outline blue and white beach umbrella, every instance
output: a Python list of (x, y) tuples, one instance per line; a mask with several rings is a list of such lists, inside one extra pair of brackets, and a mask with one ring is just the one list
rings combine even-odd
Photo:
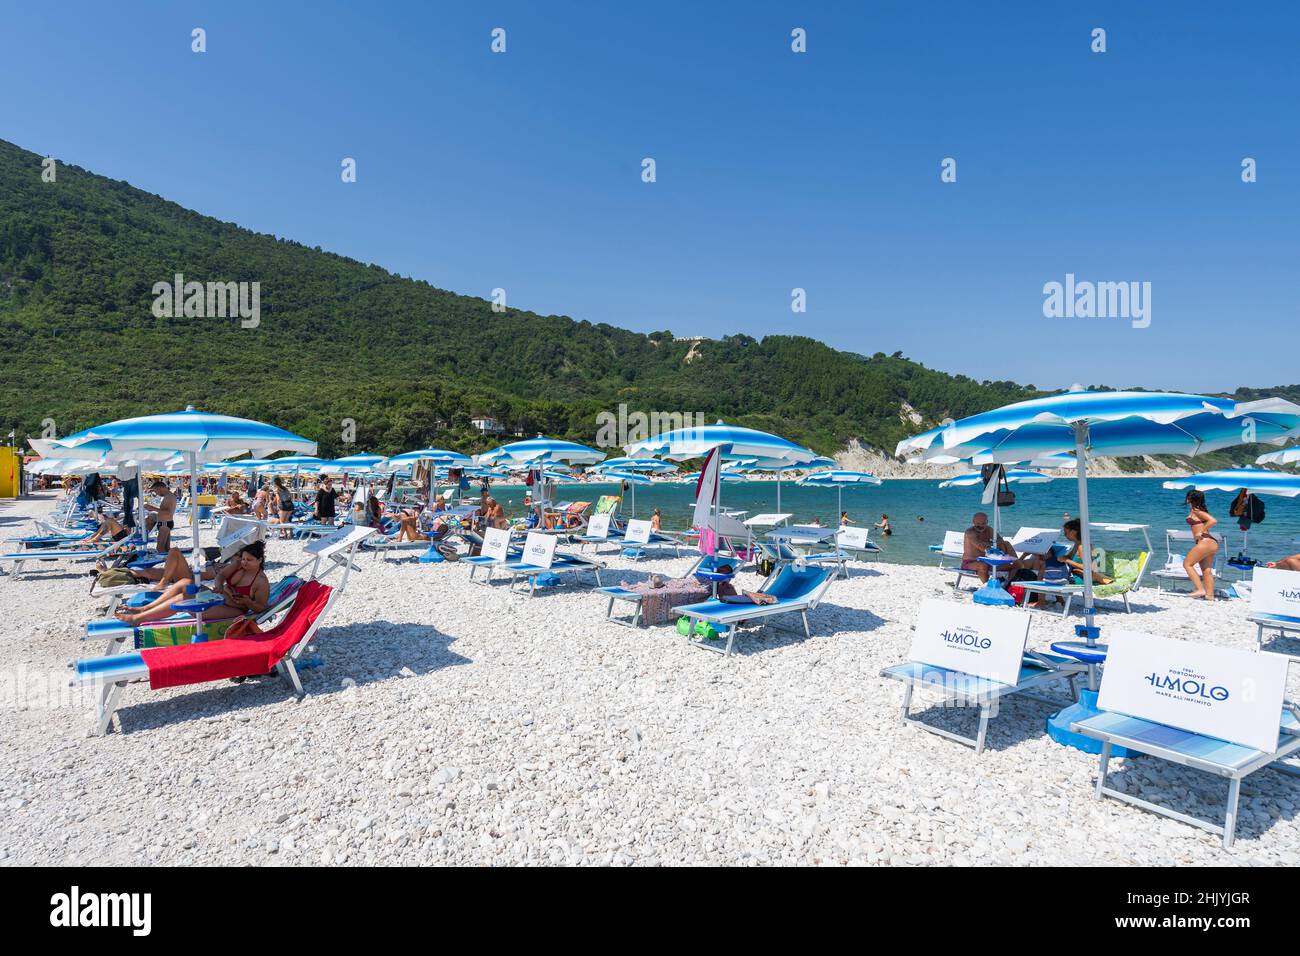
[(624, 446), (627, 455), (633, 457), (648, 456), (681, 460), (703, 457), (717, 448), (724, 459), (765, 459), (784, 468), (806, 467), (820, 458), (815, 452), (772, 434), (744, 427), (727, 425), (721, 421), (713, 425), (697, 426), (673, 430)]
[(337, 474), (344, 473), (369, 474), (384, 471), (384, 466), (387, 460), (381, 456), (365, 453), (360, 453), (353, 455), (325, 461), (314, 467), (323, 474)]
[(804, 475), (797, 483), (804, 486), (819, 487), (833, 487), (837, 489), (837, 511), (843, 514), (842, 501), (842, 489), (847, 486), (854, 485), (880, 486), (883, 480), (869, 473), (853, 470), (834, 469), (826, 471), (816, 472)]
[(389, 464), (400, 467), (417, 463), (423, 461), (431, 462), (435, 467), (463, 467), (470, 466), (473, 462), (471, 456), (445, 449), (429, 448), (423, 448), (396, 455), (389, 459)]
[(1236, 492), (1244, 488), (1251, 494), (1267, 494), (1288, 497), (1300, 497), (1300, 475), (1264, 469), (1248, 468), (1235, 468), (1196, 474), (1183, 478), (1164, 481), (1163, 488), (1171, 490), (1191, 490)]
[(260, 458), (282, 450), (313, 455), (317, 449), (316, 443), (274, 426), (246, 419), (197, 411), (191, 406), (184, 411), (122, 420), (87, 429), (62, 440), (65, 445), (76, 447), (96, 441), (107, 441), (114, 453), (166, 448), (186, 455), (190, 479), (191, 520), (194, 567), (198, 568), (201, 555), (197, 500), (197, 473), (199, 463), (246, 454)]
[[(1276, 397), (1242, 404), (1226, 399), (1176, 393), (1112, 392), (1078, 390), (1009, 405), (941, 426), (898, 443), (896, 455), (930, 460), (945, 456), (989, 462), (1014, 463), (1046, 455), (1073, 453), (1076, 457), (1083, 555), (1091, 555), (1086, 475), (1087, 457), (1162, 454), (1194, 455), (1242, 444), (1261, 442), (1280, 443), (1300, 433), (1300, 406)], [(1084, 604), (1089, 626), (1094, 616), (1092, 561), (1084, 561)]]
[(652, 458), (617, 457), (604, 460), (589, 470), (598, 471), (616, 470), (627, 472), (640, 472), (666, 474), (678, 471), (677, 467), (671, 463)]
[(1256, 464), (1262, 465), (1267, 464), (1285, 465), (1300, 462), (1300, 446), (1293, 446), (1262, 455), (1256, 460)]
[(539, 436), (535, 438), (506, 444), (475, 457), (475, 463), (480, 465), (514, 467), (521, 466), (535, 468), (555, 463), (582, 464), (596, 464), (606, 457), (604, 452), (578, 443)]

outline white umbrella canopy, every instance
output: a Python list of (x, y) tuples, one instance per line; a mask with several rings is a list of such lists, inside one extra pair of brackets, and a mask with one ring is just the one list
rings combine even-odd
[(536, 438), (505, 444), (475, 457), (474, 463), (479, 465), (513, 467), (521, 466), (538, 467), (557, 463), (580, 464), (595, 464), (605, 459), (606, 453), (578, 443), (538, 435)]

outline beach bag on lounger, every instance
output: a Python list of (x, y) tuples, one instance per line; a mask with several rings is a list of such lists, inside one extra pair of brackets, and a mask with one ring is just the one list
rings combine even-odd
[(97, 574), (95, 584), (101, 588), (110, 588), (131, 585), (137, 583), (135, 578), (125, 568), (110, 568)]

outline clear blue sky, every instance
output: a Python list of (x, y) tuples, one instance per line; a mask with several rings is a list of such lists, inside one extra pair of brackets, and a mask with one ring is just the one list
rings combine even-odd
[[(505, 287), (510, 305), (639, 329), (710, 335), (799, 332), (860, 353), (900, 351), (935, 368), (1054, 387), (1074, 382), (1206, 390), (1300, 382), (1295, 341), (1300, 302), (1300, 6), (1288, 3), (676, 3), (270, 3), (96, 3), (7, 4), (0, 32), (0, 137), (157, 193), (206, 214), (343, 254), (470, 295)], [(1123, 320), (1043, 318), (1043, 285), (1070, 272), (1085, 280), (1152, 282), (1152, 326), (1139, 331)], [(807, 28), (808, 53), (790, 52), (791, 28)], [(340, 182), (341, 158), (357, 158), (358, 183)], [(492, 55), (489, 31), (506, 28), (508, 53)], [(208, 53), (190, 52), (192, 27), (207, 29)], [(808, 313), (791, 313), (790, 290), (807, 289)], [(939, 182), (942, 158), (957, 159), (957, 183)], [(1258, 160), (1259, 182), (1241, 183), (1240, 161)], [(1108, 53), (1092, 54), (1090, 31), (1106, 28)], [(640, 161), (655, 157), (659, 181), (642, 183)]]

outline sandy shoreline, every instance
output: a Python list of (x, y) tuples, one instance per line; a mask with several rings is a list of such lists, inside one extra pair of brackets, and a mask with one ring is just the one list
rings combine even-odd
[[(87, 701), (48, 699), (67, 682), (66, 661), (99, 652), (77, 637), (95, 611), (85, 574), (38, 572), (28, 579), (1, 578), (0, 700), (9, 726), (0, 743), (0, 863), (197, 864), (679, 863), (1264, 864), (1300, 864), (1300, 796), (1282, 775), (1259, 772), (1244, 785), (1237, 846), (1228, 852), (1209, 834), (1091, 794), (1096, 758), (1055, 745), (1042, 731), (1050, 706), (1015, 698), (994, 721), (984, 755), (899, 722), (900, 687), (877, 675), (906, 657), (918, 603), (927, 596), (955, 600), (946, 576), (933, 567), (859, 564), (812, 615), (813, 638), (769, 629), (744, 637), (732, 660), (692, 649), (669, 626), (632, 631), (604, 622), (605, 600), (573, 584), (533, 597), (470, 584), (463, 564), (386, 563), (368, 553), (320, 634), (321, 665), (303, 672), (308, 696), (297, 702), (272, 679), (161, 691), (128, 686), (120, 713), (125, 733), (93, 738)], [(1255, 646), (1242, 601), (1206, 605), (1144, 588), (1131, 615), (1107, 614), (1100, 623), (1239, 647)], [(1126, 762), (1114, 781), (1203, 816), (1219, 812), (1226, 787), (1207, 776), (1143, 760)], [(607, 584), (684, 571), (688, 557), (634, 562), (607, 550)], [(22, 533), (26, 517), (48, 511), (49, 498), (4, 505), (0, 517), (6, 537)], [(1072, 635), (1072, 622), (1035, 613), (1030, 642), (1037, 649)], [(297, 562), (299, 543), (270, 541), (271, 579)], [(933, 718), (970, 725), (967, 711), (947, 711)]]

